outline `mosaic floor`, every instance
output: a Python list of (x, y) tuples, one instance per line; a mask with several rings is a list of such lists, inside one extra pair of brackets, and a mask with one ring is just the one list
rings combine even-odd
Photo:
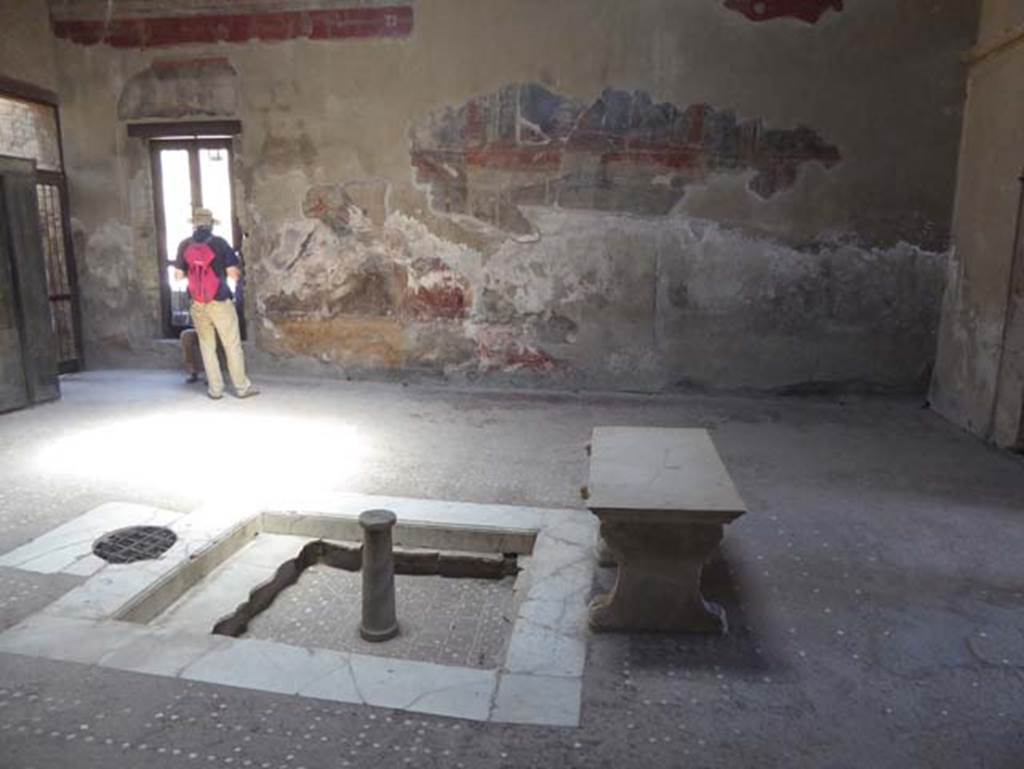
[[(229, 671), (223, 654), (195, 677), (138, 673), (130, 649), (96, 652), (103, 664), (0, 652), (0, 766), (4, 769), (340, 769), (552, 769), (671, 767), (786, 769), (1018, 769), (1024, 752), (1024, 588), (1020, 558), (1024, 550), (1024, 458), (993, 452), (908, 399), (668, 398), (464, 392), (373, 384), (261, 381), (261, 398), (214, 403), (181, 384), (176, 373), (115, 371), (66, 378), (62, 402), (0, 417), (0, 554), (18, 549), (99, 506), (118, 500), (176, 511), (178, 517), (120, 515), (111, 507), (81, 538), (84, 552), (105, 531), (136, 523), (171, 526), (202, 502), (204, 490), (149, 465), (166, 446), (167, 427), (228, 413), (239, 463), (248, 469), (284, 460), (303, 481), (303, 497), (347, 491), (552, 508), (582, 508), (579, 489), (588, 480), (585, 447), (594, 424), (708, 427), (751, 511), (727, 533), (722, 560), (708, 570), (708, 597), (727, 607), (732, 633), (724, 639), (589, 634), (576, 728), (474, 720), (395, 709), (375, 679), (400, 659), (356, 667), (366, 696), (378, 705), (296, 696), (292, 667), (282, 667), (280, 689), (240, 688), (197, 678), (261, 673), (253, 653)], [(75, 547), (0, 567), (0, 630), (11, 630), (103, 569), (111, 573), (139, 568), (98, 564)], [(346, 469), (340, 455), (301, 442), (308, 433), (292, 424), (351, 428), (361, 441), (362, 464), (348, 476), (322, 472), (325, 462)], [(273, 483), (296, 487), (292, 474), (247, 472), (244, 483), (227, 488), (273, 496)], [(279, 444), (306, 449), (268, 454), (264, 444), (241, 439), (269, 427), (283, 431)], [(186, 664), (149, 644), (135, 645), (150, 666)], [(87, 652), (92, 631), (76, 635), (69, 650)], [(607, 588), (613, 573), (598, 569), (596, 588)], [(273, 642), (232, 638), (265, 651)], [(75, 449), (55, 458), (53, 448), (69, 441)]]
[(493, 669), (500, 667), (504, 659), (516, 614), (517, 600), (513, 576), (500, 580), (454, 579), (437, 576), (396, 576), (396, 601), (401, 631), (399, 636), (387, 642), (375, 644), (363, 641), (358, 634), (361, 575), (320, 564), (307, 569), (297, 583), (281, 593), (270, 607), (251, 621), (243, 638), (256, 638), (292, 644), (444, 664)]

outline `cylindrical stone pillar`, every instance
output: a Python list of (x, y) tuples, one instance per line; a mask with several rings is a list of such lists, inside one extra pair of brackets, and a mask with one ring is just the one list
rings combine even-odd
[(392, 530), (397, 520), (395, 513), (388, 510), (367, 510), (358, 517), (363, 530), (362, 576), (362, 616), (360, 632), (363, 639), (373, 642), (385, 641), (397, 635), (399, 631), (396, 615), (395, 592), (395, 572), (392, 545)]

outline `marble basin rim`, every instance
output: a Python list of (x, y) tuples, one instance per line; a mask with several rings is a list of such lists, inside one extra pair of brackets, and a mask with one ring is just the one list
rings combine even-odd
[[(146, 623), (157, 617), (214, 570), (231, 559), (254, 538), (262, 534), (287, 534), (328, 541), (359, 542), (363, 538), (357, 515), (286, 512), (267, 512), (254, 515), (225, 531), (224, 535), (178, 564), (176, 568), (163, 575), (144, 591), (134, 596), (109, 617), (115, 620)], [(537, 535), (536, 531), (425, 521), (409, 521), (396, 526), (394, 531), (395, 547), (438, 548), (439, 544), (446, 544), (443, 549), (477, 553), (514, 553), (518, 555), (531, 555)]]
[[(77, 574), (93, 570), (85, 582), (25, 621), (0, 634), (0, 652), (84, 663), (154, 675), (481, 721), (572, 727), (579, 726), (583, 671), (588, 633), (586, 603), (592, 583), (598, 521), (586, 510), (534, 508), (345, 494), (311, 512), (265, 511), (206, 506), (187, 514), (119, 503), (116, 517), (103, 505), (1, 557), (0, 566)], [(395, 546), (484, 553), (515, 553), (528, 563), (504, 663), (494, 671), (367, 655), (246, 638), (234, 638), (153, 627), (152, 621), (263, 533), (339, 541), (361, 541), (358, 513), (373, 508), (393, 509), (400, 519), (395, 531)], [(120, 565), (93, 562), (90, 538), (84, 535), (112, 518), (141, 523), (155, 516), (178, 535), (178, 542), (159, 559)]]

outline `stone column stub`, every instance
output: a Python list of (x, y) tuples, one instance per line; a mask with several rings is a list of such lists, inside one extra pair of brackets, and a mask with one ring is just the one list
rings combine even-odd
[(360, 626), (360, 635), (365, 641), (380, 642), (394, 638), (400, 631), (396, 615), (395, 586), (395, 567), (393, 549), (392, 530), (397, 521), (396, 513), (388, 510), (376, 509), (364, 511), (359, 517), (359, 522), (363, 530), (362, 585), (362, 616)]

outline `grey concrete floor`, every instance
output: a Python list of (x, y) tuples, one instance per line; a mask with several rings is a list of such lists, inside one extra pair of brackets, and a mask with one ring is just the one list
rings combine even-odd
[[(374, 384), (264, 380), (259, 398), (213, 402), (171, 372), (94, 372), (65, 378), (62, 402), (0, 416), (0, 551), (6, 551), (107, 500), (139, 501), (185, 510), (218, 496), (249, 495), (269, 499), (342, 490), (467, 501), (578, 507), (588, 467), (584, 447), (594, 424), (709, 427), (751, 512), (728, 529), (721, 557), (706, 571), (706, 591), (728, 608), (734, 631), (726, 639), (607, 635), (590, 639), (581, 728), (574, 730), (475, 724), (369, 708), (350, 707), (0, 654), (0, 769), (119, 767), (488, 767), (1024, 767), (1024, 461), (983, 446), (911, 400), (589, 396), (445, 390)], [(74, 578), (0, 570), (0, 628), (15, 624), (76, 584)]]

